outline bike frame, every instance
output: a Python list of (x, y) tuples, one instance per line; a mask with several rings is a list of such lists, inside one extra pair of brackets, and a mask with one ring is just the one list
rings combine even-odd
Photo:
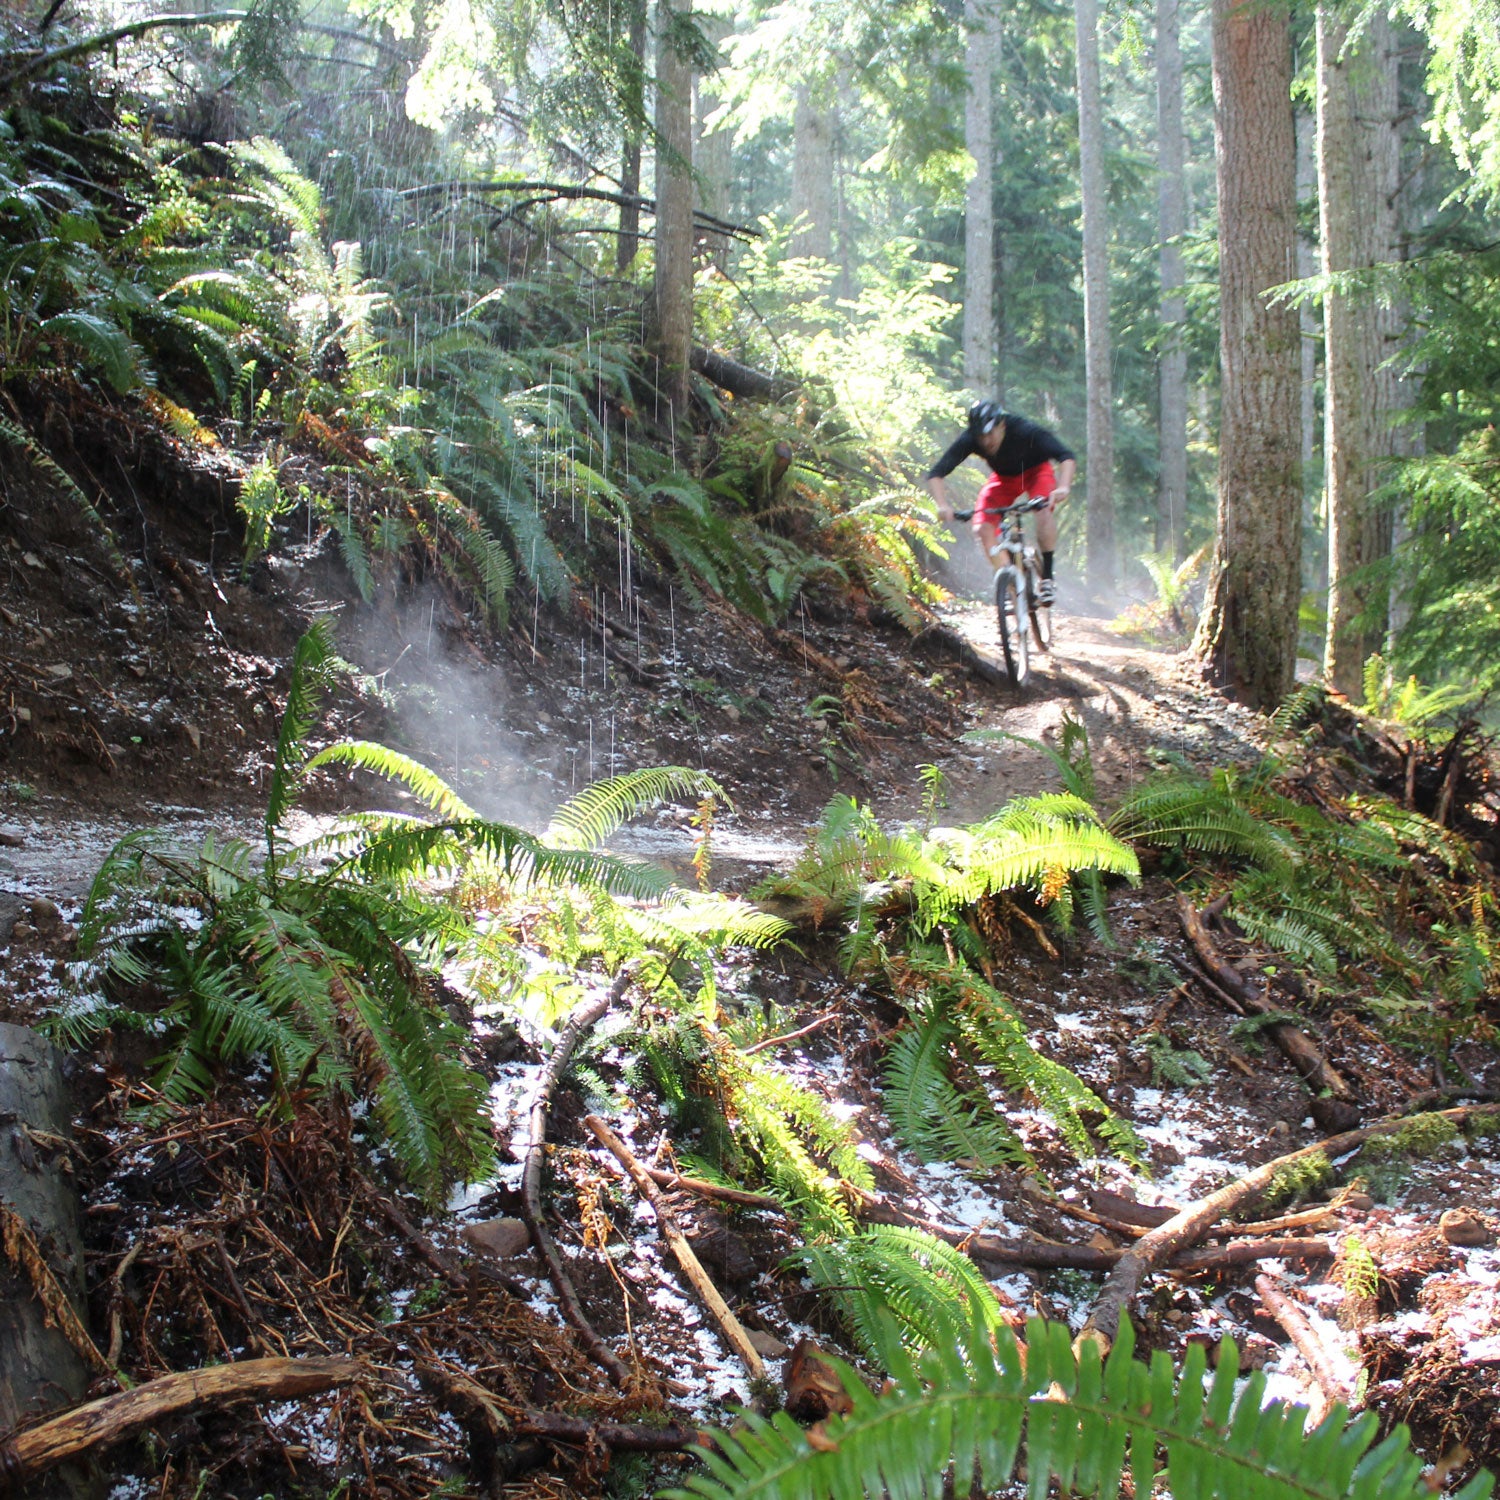
[[(1038, 650), (1048, 651), (1051, 641), (1050, 616), (1041, 606), (1032, 611), (1041, 585), (1037, 551), (1026, 539), (1021, 517), (1045, 508), (1050, 497), (1028, 497), (1005, 508), (1000, 514), (997, 539), (990, 558), (994, 562), (1002, 553), (1004, 559), (994, 573), (993, 586), (999, 632), (1013, 686), (1023, 687), (1031, 674), (1029, 642), (1034, 634)], [(956, 520), (970, 520), (974, 512), (953, 512)]]
[(1023, 630), (1029, 627), (1029, 608), (1034, 586), (1041, 581), (1036, 548), (1025, 537), (1021, 516), (1044, 509), (1050, 497), (1031, 497), (1013, 504), (1002, 512), (996, 544), (991, 555), (1002, 552), (1008, 559), (997, 572), (1009, 571), (1014, 577), (1020, 614), (1018, 622)]

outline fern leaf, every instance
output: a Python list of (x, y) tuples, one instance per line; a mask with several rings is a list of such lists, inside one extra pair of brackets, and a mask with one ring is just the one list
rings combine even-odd
[(951, 1047), (957, 1036), (957, 1026), (933, 1004), (902, 1031), (888, 1052), (884, 1067), (883, 1105), (899, 1138), (925, 1161), (976, 1161), (981, 1168), (1030, 1164), (1029, 1155), (1009, 1127), (989, 1108), (963, 1096), (947, 1077)]
[[(968, 1327), (950, 1322), (929, 1348), (912, 1357), (887, 1342), (891, 1387), (877, 1396), (849, 1369), (839, 1370), (853, 1410), (822, 1423), (816, 1443), (784, 1416), (769, 1420), (747, 1413), (742, 1431), (716, 1435), (717, 1451), (671, 1500), (847, 1500), (879, 1492), (904, 1500), (938, 1493), (947, 1475), (961, 1474), (989, 1493), (1008, 1485), (1024, 1455), (1031, 1495), (1045, 1496), (1055, 1478), (1060, 1491), (1096, 1500), (1113, 1500), (1128, 1468), (1135, 1495), (1153, 1494), (1159, 1479), (1167, 1493), (1205, 1500), (1428, 1500), (1430, 1494), (1403, 1428), (1377, 1443), (1377, 1418), (1368, 1412), (1351, 1423), (1341, 1406), (1314, 1432), (1305, 1430), (1306, 1409), (1264, 1399), (1265, 1377), (1256, 1371), (1238, 1392), (1238, 1352), (1226, 1341), (1211, 1381), (1202, 1349), (1194, 1347), (1178, 1375), (1160, 1350), (1148, 1366), (1133, 1358), (1133, 1336), (1127, 1323), (1106, 1361), (1087, 1340), (1075, 1356), (1068, 1327), (1032, 1319), (1025, 1329), (1025, 1357), (1008, 1327), (989, 1328), (978, 1318)], [(1485, 1500), (1494, 1487), (1489, 1475), (1479, 1475), (1462, 1489), (1456, 1500)]]
[(543, 839), (555, 848), (596, 849), (629, 820), (667, 800), (710, 797), (728, 803), (722, 787), (704, 772), (676, 766), (639, 769), (592, 783), (556, 811)]
[(333, 644), (331, 620), (326, 618), (315, 621), (298, 641), (294, 651), (286, 706), (280, 726), (266, 808), (265, 823), (268, 847), (274, 852), (276, 837), (296, 797), (304, 775), (305, 742), (320, 713), (323, 692), (331, 685), (340, 664)]
[(113, 533), (79, 486), (72, 478), (25, 428), (8, 418), (0, 416), (0, 442), (21, 452), (31, 465), (48, 479), (89, 525), (105, 551), (117, 577), (134, 591), (134, 582)]
[(976, 1323), (993, 1330), (1003, 1326), (999, 1304), (992, 1289), (968, 1256), (919, 1229), (893, 1226), (873, 1226), (850, 1238), (802, 1247), (788, 1258), (788, 1264), (804, 1272), (820, 1290), (828, 1294), (866, 1352), (878, 1358), (889, 1353), (893, 1320), (901, 1343), (913, 1348), (928, 1346), (952, 1327)]
[(452, 820), (472, 819), (478, 816), (438, 774), (405, 755), (377, 742), (345, 740), (331, 744), (310, 758), (303, 767), (304, 774), (328, 764), (350, 765), (404, 785), (440, 816)]

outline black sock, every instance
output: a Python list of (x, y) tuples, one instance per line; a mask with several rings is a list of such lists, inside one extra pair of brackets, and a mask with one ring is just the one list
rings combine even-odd
[(1054, 552), (1044, 550), (1041, 554), (1043, 579), (1052, 580), (1054, 576)]

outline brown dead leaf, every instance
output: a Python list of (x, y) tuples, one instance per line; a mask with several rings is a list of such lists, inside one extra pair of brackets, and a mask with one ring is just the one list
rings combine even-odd
[(829, 1437), (822, 1422), (818, 1422), (808, 1429), (806, 1435), (809, 1446), (819, 1452), (838, 1452), (838, 1443)]
[(836, 1371), (812, 1340), (803, 1337), (794, 1347), (785, 1365), (786, 1411), (797, 1421), (820, 1422), (831, 1415), (843, 1415), (853, 1411), (853, 1404)]

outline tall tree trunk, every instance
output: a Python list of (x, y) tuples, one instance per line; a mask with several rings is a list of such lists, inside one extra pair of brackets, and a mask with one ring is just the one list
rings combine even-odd
[(1086, 474), (1087, 507), (1086, 552), (1087, 578), (1091, 590), (1104, 590), (1113, 586), (1115, 569), (1114, 538), (1112, 393), (1109, 301), (1108, 222), (1103, 156), (1103, 113), (1097, 37), (1098, 0), (1075, 0), (1081, 191), (1083, 212), (1083, 268), (1087, 409)]
[(656, 319), (656, 350), (660, 365), (660, 387), (676, 424), (687, 418), (692, 317), (693, 253), (692, 77), (689, 62), (674, 44), (674, 21), (691, 13), (691, 0), (658, 0), (656, 127), (659, 139), (656, 158), (656, 249), (654, 295)]
[(629, 0), (628, 45), (636, 63), (636, 75), (629, 84), (627, 106), (631, 114), (624, 123), (621, 159), (621, 185), (623, 200), (620, 210), (616, 257), (617, 269), (623, 272), (633, 264), (639, 245), (640, 207), (636, 200), (640, 192), (642, 156), (642, 123), (644, 116), (645, 86), (646, 0)]
[(804, 83), (797, 88), (794, 122), (794, 154), (791, 211), (793, 220), (800, 222), (790, 241), (789, 252), (794, 257), (832, 258), (834, 120), (830, 110), (816, 102), (812, 87)]
[(1159, 364), (1159, 480), (1155, 548), (1178, 560), (1184, 553), (1184, 524), (1187, 478), (1187, 357), (1181, 334), (1185, 320), (1184, 273), (1179, 239), (1187, 230), (1184, 175), (1183, 84), (1178, 0), (1156, 0), (1156, 68), (1158, 121), (1160, 314), (1164, 337)]
[[(1299, 310), (1302, 391), (1301, 408), (1302, 458), (1305, 487), (1310, 480), (1320, 441), (1317, 414), (1317, 383), (1319, 346), (1323, 329), (1313, 307), (1304, 303)], [(1294, 117), (1297, 155), (1296, 190), (1299, 206), (1317, 197), (1316, 118), (1303, 108), (1297, 108)], [(1299, 232), (1303, 219), (1299, 210), (1299, 231), (1297, 239), (1297, 275), (1299, 279), (1310, 278), (1318, 272), (1320, 255), (1318, 240), (1312, 232)]]
[(965, 19), (967, 31), (966, 63), (968, 87), (965, 118), (965, 141), (976, 168), (967, 186), (965, 217), (965, 294), (963, 320), (964, 379), (970, 390), (983, 398), (990, 395), (994, 382), (997, 350), (994, 293), (993, 135), (992, 80), (997, 37), (994, 19), (985, 0), (965, 0)]
[[(731, 130), (706, 128), (706, 121), (720, 103), (717, 89), (701, 77), (694, 80), (694, 132), (695, 200), (697, 207), (713, 217), (724, 219), (728, 217), (733, 135)], [(722, 233), (711, 232), (705, 236), (713, 258), (721, 269), (728, 269), (729, 237)], [(702, 22), (703, 33), (717, 47), (729, 33), (730, 23), (725, 17), (713, 16)]]
[(1295, 309), (1267, 307), (1265, 291), (1292, 278), (1295, 268), (1295, 142), (1291, 99), (1292, 53), (1286, 0), (1214, 0), (1212, 43), (1219, 214), (1222, 388), (1217, 532), (1208, 590), (1194, 648), (1210, 675), (1255, 707), (1271, 709), (1294, 683), (1300, 588), (1301, 510), (1298, 325)]
[[(1348, 695), (1360, 695), (1365, 657), (1384, 646), (1388, 613), (1386, 583), (1368, 572), (1390, 554), (1392, 511), (1369, 500), (1398, 444), (1391, 417), (1398, 394), (1391, 372), (1380, 369), (1400, 333), (1372, 294), (1329, 289), (1325, 292), (1326, 436), (1329, 592), (1324, 667), (1329, 684)], [(1392, 262), (1398, 253), (1395, 205), (1399, 174), (1396, 68), (1390, 24), (1382, 12), (1372, 15), (1356, 48), (1345, 56), (1349, 25), (1325, 4), (1318, 5), (1316, 22), (1318, 78), (1318, 166), (1324, 272), (1331, 274)]]

